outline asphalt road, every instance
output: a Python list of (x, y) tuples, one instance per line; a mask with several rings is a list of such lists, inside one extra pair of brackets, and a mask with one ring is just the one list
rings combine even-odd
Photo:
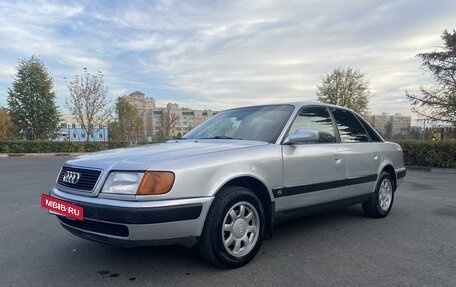
[(40, 195), (47, 192), (54, 182), (60, 166), (66, 158), (53, 157), (49, 158), (0, 158), (0, 286), (336, 286), (456, 286), (456, 173), (409, 171), (403, 184), (397, 192), (393, 210), (386, 219), (371, 219), (364, 216), (359, 205), (324, 214), (288, 221), (276, 226), (273, 240), (265, 242), (255, 260), (245, 267), (234, 270), (221, 270), (205, 263), (194, 250), (177, 247), (152, 247), (125, 249), (89, 242), (71, 235), (59, 225), (57, 219), (40, 207)]

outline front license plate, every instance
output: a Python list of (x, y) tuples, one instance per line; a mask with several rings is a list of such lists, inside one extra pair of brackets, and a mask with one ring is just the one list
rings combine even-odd
[(79, 220), (83, 220), (83, 207), (77, 205), (73, 203), (68, 202), (43, 194), (42, 193), (41, 200), (41, 206), (47, 210), (52, 214), (60, 215)]

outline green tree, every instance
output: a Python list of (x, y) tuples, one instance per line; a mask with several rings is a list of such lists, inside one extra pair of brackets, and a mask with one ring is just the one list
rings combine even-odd
[(10, 116), (7, 110), (1, 107), (0, 108), (0, 140), (7, 140), (12, 138), (13, 136), (14, 131), (14, 126)]
[(53, 91), (53, 80), (50, 76), (42, 60), (34, 56), (29, 59), (25, 59), (21, 60), (17, 67), (17, 72), (15, 76), (12, 89), (8, 88), (8, 103), (11, 119), (21, 136), (27, 140), (46, 139), (53, 137), (60, 120), (60, 115), (57, 107), (55, 103), (55, 94)]
[(343, 106), (351, 109), (359, 113), (363, 113), (367, 110), (369, 93), (370, 94), (367, 80), (364, 79), (365, 75), (359, 71), (349, 67), (347, 69), (339, 68), (335, 69), (329, 74), (323, 77), (321, 85), (317, 87), (317, 97), (320, 102)]
[(423, 61), (421, 65), (425, 72), (430, 73), (434, 79), (434, 83), (426, 87), (421, 85), (420, 89), (421, 95), (410, 94), (407, 90), (405, 93), (406, 97), (412, 102), (412, 109), (420, 118), (436, 122), (445, 122), (456, 126), (456, 35), (456, 29), (451, 33), (445, 30), (441, 37), (443, 41), (444, 45), (437, 50), (427, 53), (421, 53), (416, 55)]
[(136, 142), (141, 138), (142, 140), (142, 133), (143, 125), (141, 117), (138, 114), (138, 112), (135, 107), (123, 99), (122, 97), (117, 98), (115, 108), (116, 118), (114, 122), (110, 123), (110, 133), (113, 140), (126, 141), (131, 143)]
[(85, 131), (87, 135), (86, 139), (89, 140), (90, 135), (93, 135), (94, 124), (103, 124), (107, 121), (111, 114), (110, 102), (108, 96), (108, 88), (104, 83), (103, 75), (100, 71), (95, 75), (91, 75), (85, 67), (82, 75), (76, 75), (73, 81), (69, 81), (67, 84), (70, 92), (70, 96), (66, 101), (66, 106), (75, 117), (75, 119)]

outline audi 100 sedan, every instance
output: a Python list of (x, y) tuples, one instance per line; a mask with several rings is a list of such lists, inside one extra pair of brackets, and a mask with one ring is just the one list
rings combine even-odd
[(401, 147), (395, 143), (387, 142), (359, 115), (348, 109), (331, 105), (311, 103), (294, 103), (237, 108), (220, 112), (190, 131), (180, 139), (164, 143), (88, 154), (67, 161), (63, 166), (49, 195), (55, 198), (82, 208), (84, 220), (77, 220), (57, 214), (60, 224), (73, 234), (89, 240), (127, 247), (146, 245), (175, 244), (198, 248), (203, 257), (212, 263), (225, 268), (234, 268), (244, 265), (253, 259), (262, 245), (262, 241), (272, 237), (274, 223), (289, 218), (360, 203), (367, 216), (378, 218), (386, 217), (392, 208), (395, 192), (406, 173)]

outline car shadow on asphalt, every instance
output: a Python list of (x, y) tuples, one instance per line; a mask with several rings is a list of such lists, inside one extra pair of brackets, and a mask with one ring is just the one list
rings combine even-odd
[[(97, 273), (101, 276), (106, 277), (116, 277), (129, 270), (140, 270), (145, 266), (155, 266), (156, 271), (163, 270), (180, 270), (185, 275), (189, 275), (196, 270), (209, 269), (222, 271), (224, 270), (213, 266), (204, 261), (198, 253), (196, 248), (187, 248), (180, 246), (157, 246), (145, 247), (125, 248), (90, 242), (81, 239), (77, 241), (80, 254), (80, 260), (89, 262), (96, 265), (101, 266), (96, 262), (110, 262), (104, 267), (99, 267), (95, 268)], [(336, 229), (350, 223), (354, 224), (366, 218), (363, 213), (361, 207), (358, 205), (329, 212), (287, 220), (278, 224), (274, 228), (274, 235), (272, 241), (267, 241), (274, 245), (279, 244), (285, 246), (296, 237), (306, 236), (315, 237), (314, 240), (317, 240), (319, 230), (330, 229)], [(258, 257), (265, 254), (264, 249)], [(128, 278), (136, 278), (134, 274)], [(127, 270), (124, 266), (128, 266)]]
[(279, 223), (274, 226), (274, 236), (279, 236), (281, 232), (300, 232), (303, 230), (303, 226), (305, 226), (305, 230), (309, 231), (314, 228), (319, 229), (325, 226), (337, 225), (342, 224), (353, 222), (354, 223), (359, 220), (364, 220), (367, 218), (362, 209), (360, 204), (347, 207), (345, 207), (331, 211), (305, 216), (288, 219)]
[[(262, 271), (266, 266), (275, 266), (284, 262), (291, 256), (292, 260), (299, 260), (303, 256), (314, 256), (328, 245), (322, 246), (322, 238), (334, 237), (333, 240), (338, 240), (336, 235), (346, 238), (358, 228), (360, 223), (369, 220), (364, 216), (362, 208), (358, 205), (325, 213), (288, 220), (275, 225), (273, 239), (265, 242), (254, 260), (246, 266), (240, 269), (230, 270), (222, 269), (211, 265), (202, 259), (195, 248), (187, 248), (179, 246), (161, 246), (126, 248), (117, 247), (88, 241), (68, 235), (68, 239), (53, 246), (52, 256), (59, 256), (58, 264), (53, 265), (51, 269), (58, 273), (73, 270), (75, 266), (79, 266), (77, 269), (94, 282), (111, 282), (124, 285), (130, 282), (137, 284), (154, 281), (161, 285), (168, 285), (170, 278), (179, 278), (185, 282), (186, 278), (208, 274), (217, 274), (218, 278), (229, 278), (234, 274), (256, 272), (259, 267)], [(329, 248), (336, 248), (331, 245), (335, 241), (331, 241)]]

